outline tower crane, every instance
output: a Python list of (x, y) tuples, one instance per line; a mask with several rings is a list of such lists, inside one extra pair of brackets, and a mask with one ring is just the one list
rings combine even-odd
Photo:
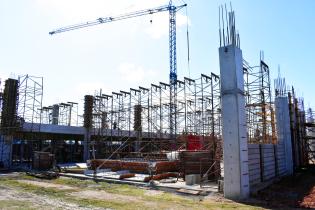
[(183, 8), (187, 6), (187, 4), (176, 6), (172, 5), (172, 0), (170, 0), (168, 5), (158, 7), (154, 8), (141, 10), (120, 15), (116, 16), (104, 17), (97, 18), (96, 20), (90, 21), (83, 23), (71, 25), (57, 29), (48, 33), (51, 35), (55, 34), (69, 31), (83, 28), (116, 21), (137, 17), (157, 13), (162, 12), (169, 11), (169, 54), (170, 64), (169, 62), (170, 72), (169, 76), (170, 84), (170, 136), (172, 140), (176, 140), (176, 133), (177, 127), (176, 123), (177, 95), (176, 96), (177, 90), (177, 70), (176, 47), (176, 12)]

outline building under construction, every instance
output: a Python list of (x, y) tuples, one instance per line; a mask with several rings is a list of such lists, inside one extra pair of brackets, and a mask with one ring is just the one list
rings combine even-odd
[[(132, 88), (109, 93), (100, 92), (94, 95), (84, 95), (84, 105), (73, 102), (63, 102), (44, 106), (42, 102), (43, 94), (43, 78), (26, 75), (18, 78), (5, 80), (4, 90), (0, 93), (1, 106), (0, 164), (5, 167), (41, 168), (37, 161), (38, 155), (48, 153), (56, 163), (88, 162), (89, 169), (94, 170), (94, 174), (101, 169), (115, 171), (130, 171), (119, 179), (131, 178), (137, 174), (150, 174), (143, 181), (173, 177), (186, 179), (190, 175), (197, 176), (203, 181), (215, 182), (224, 178), (224, 192), (226, 197), (235, 198), (248, 196), (249, 191), (259, 185), (278, 177), (291, 174), (299, 167), (314, 163), (315, 152), (314, 113), (311, 108), (305, 111), (303, 99), (297, 97), (293, 87), (288, 89), (284, 79), (280, 77), (275, 80), (274, 91), (271, 87), (270, 69), (261, 56), (259, 65), (252, 65), (243, 59), (240, 47), (239, 37), (236, 33), (234, 12), (230, 11), (229, 21), (222, 18), (222, 23), (226, 22), (226, 29), (220, 27), (220, 75), (214, 73), (202, 74), (197, 78), (171, 78), (169, 83), (156, 82), (147, 87)], [(173, 15), (176, 11), (176, 7), (162, 7)], [(84, 113), (79, 113), (79, 107), (83, 107)]]

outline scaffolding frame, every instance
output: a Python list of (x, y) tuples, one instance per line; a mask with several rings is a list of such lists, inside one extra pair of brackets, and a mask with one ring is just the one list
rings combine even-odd
[[(132, 88), (128, 91), (113, 92), (109, 95), (98, 93), (94, 96), (93, 113), (93, 124), (95, 139), (102, 140), (101, 144), (107, 145), (105, 154), (118, 153), (125, 153), (131, 154), (135, 153), (148, 154), (154, 152), (159, 153), (167, 151), (174, 151), (186, 148), (186, 135), (189, 134), (200, 136), (201, 140), (205, 143), (203, 149), (208, 149), (212, 146), (208, 143), (222, 138), (221, 132), (220, 77), (212, 72), (209, 76), (202, 74), (198, 79), (193, 79), (185, 77), (183, 81), (177, 80), (177, 94), (176, 130), (177, 130), (175, 143), (170, 134), (170, 85), (166, 83), (152, 84), (150, 88), (140, 87), (136, 89)], [(140, 117), (136, 121), (135, 107), (141, 109)], [(119, 146), (121, 151), (116, 151)], [(137, 122), (140, 118), (142, 122)]]
[(246, 107), (247, 126), (248, 143), (269, 144), (277, 144), (276, 128), (274, 106), (272, 99), (271, 86), (270, 77), (270, 73), (268, 65), (261, 59), (259, 66), (251, 66), (248, 62), (244, 60), (243, 63), (244, 83)]
[(18, 89), (18, 111), (17, 115), (25, 122), (34, 123), (41, 123), (41, 112), (42, 108), (43, 92), (43, 77), (39, 77), (31, 76), (27, 74), (28, 75), (19, 76), (18, 79), (19, 86)]

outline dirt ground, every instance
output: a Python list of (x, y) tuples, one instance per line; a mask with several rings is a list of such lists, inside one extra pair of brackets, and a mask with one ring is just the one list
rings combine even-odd
[(2, 186), (0, 184), (0, 209), (48, 209), (64, 209), (69, 210), (76, 209), (80, 210), (97, 209), (104, 209), (102, 208), (81, 207), (80, 205), (74, 203), (66, 202), (63, 201), (59, 199), (55, 199), (48, 196), (35, 194), (27, 192), (22, 192), (10, 187)]
[(262, 208), (235, 202), (224, 198), (219, 194), (213, 194), (206, 196), (191, 196), (167, 192), (149, 188), (118, 184), (111, 184), (104, 182), (95, 182), (92, 180), (81, 180), (62, 177), (52, 180), (46, 180), (28, 176), (23, 173), (13, 173), (5, 175), (0, 175), (0, 209), (93, 209), (147, 209), (153, 210), (172, 209), (176, 210), (193, 209), (264, 209)]
[(267, 188), (260, 191), (253, 197), (259, 202), (263, 205), (268, 208), (277, 208), (281, 209), (296, 208), (296, 209), (303, 208), (315, 209), (315, 166), (310, 166), (310, 167), (299, 170), (294, 176), (286, 177), (279, 181), (273, 184)]
[(65, 178), (61, 178), (53, 180), (45, 180), (27, 176), (23, 173), (12, 173), (4, 175), (0, 175), (0, 209), (106, 209), (181, 209), (280, 209), (295, 209), (306, 208), (315, 209), (315, 167), (311, 167), (300, 171), (293, 176), (284, 178), (280, 181), (259, 192), (246, 201), (241, 202), (237, 202), (226, 199), (220, 194), (215, 193), (205, 196), (190, 196), (179, 194), (166, 192), (148, 188), (142, 188), (117, 184), (99, 183), (89, 180), (81, 180)]

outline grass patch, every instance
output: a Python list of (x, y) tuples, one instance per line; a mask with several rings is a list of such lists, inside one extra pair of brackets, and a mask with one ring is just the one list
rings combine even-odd
[[(57, 198), (62, 200), (66, 202), (70, 202), (75, 203), (81, 206), (88, 207), (92, 206), (97, 207), (117, 209), (138, 209), (142, 207), (141, 203), (137, 202), (131, 202), (133, 203), (121, 201), (108, 200), (88, 199), (84, 199), (75, 197), (68, 194), (69, 192), (73, 192), (73, 190), (60, 190), (53, 188), (47, 188), (34, 185), (26, 183), (19, 182), (16, 178), (1, 178), (0, 181), (3, 186), (12, 187), (21, 191), (33, 193), (39, 195), (44, 195), (53, 198)], [(57, 184), (62, 184), (64, 181), (68, 183), (68, 185), (75, 186), (79, 186), (73, 181), (81, 181), (79, 180), (74, 180), (68, 179), (70, 180), (63, 180)], [(21, 202), (17, 201), (16, 203), (12, 203), (12, 206), (17, 206), (16, 209), (29, 209), (26, 203), (25, 208), (22, 206), (19, 208), (18, 204)], [(93, 181), (89, 182), (90, 181), (84, 181), (84, 186), (91, 184), (95, 184)], [(128, 189), (123, 192), (127, 193)], [(3, 206), (7, 208), (6, 204)], [(102, 188), (102, 185), (99, 186)], [(82, 186), (82, 184), (79, 185)]]
[(234, 203), (226, 203), (210, 202), (207, 202), (203, 203), (204, 208), (209, 209), (234, 209), (251, 210), (255, 210), (264, 209), (259, 207), (249, 206), (244, 204)]
[(68, 192), (70, 191), (68, 190), (63, 190), (61, 191), (54, 188), (48, 188), (37, 186), (31, 184), (19, 182), (18, 180), (12, 179), (0, 179), (1, 183), (2, 184), (8, 186), (17, 188), (24, 191), (30, 192), (36, 194), (45, 195), (55, 197), (63, 197), (67, 191)]
[(59, 178), (52, 180), (51, 183), (64, 185), (68, 185), (73, 187), (84, 188), (89, 187), (87, 186), (98, 184), (95, 181), (91, 180), (81, 180), (72, 178), (64, 177), (59, 177)]
[(128, 210), (141, 209), (146, 208), (144, 207), (146, 206), (139, 202), (133, 202), (121, 201), (107, 200), (89, 199), (83, 199), (73, 198), (73, 197), (68, 200), (80, 205), (81, 206), (87, 207), (91, 206), (95, 207), (108, 208), (120, 210)]
[(137, 197), (138, 195), (140, 197), (144, 196), (145, 192), (145, 190), (137, 187), (125, 184), (114, 184), (109, 187), (105, 187), (102, 189), (109, 193), (124, 195), (133, 196)]
[(59, 178), (54, 180), (51, 182), (55, 184), (68, 185), (73, 187), (84, 188), (91, 188), (97, 190), (103, 190), (109, 193), (132, 196), (144, 196), (145, 192), (145, 190), (135, 186), (124, 184), (115, 184), (103, 182), (96, 182), (93, 180), (80, 180), (72, 178), (62, 177)]
[(39, 208), (34, 208), (32, 203), (27, 201), (23, 201), (9, 200), (1, 200), (0, 203), (0, 209), (13, 209), (11, 210), (18, 209), (29, 210), (33, 209), (37, 209)]
[[(104, 182), (96, 182), (93, 180), (81, 180), (70, 178), (66, 178), (62, 177), (57, 179), (48, 181), (39, 179), (25, 175), (18, 177), (10, 177), (0, 178), (0, 182), (3, 187), (9, 187), (17, 189), (21, 191), (29, 192), (37, 195), (41, 195), (60, 199), (64, 202), (73, 203), (85, 207), (96, 207), (116, 209), (125, 209), (129, 210), (134, 209), (210, 209), (262, 209), (262, 208), (231, 202), (218, 202), (209, 200), (199, 201), (199, 199), (195, 199), (166, 192), (160, 194), (150, 195), (146, 194), (146, 190), (135, 186), (123, 184), (111, 184)], [(80, 189), (85, 190), (103, 190), (108, 193), (133, 197), (138, 199), (134, 201), (109, 199), (83, 198), (80, 198), (70, 194), (70, 192), (76, 192)], [(79, 188), (75, 190), (62, 190), (50, 187), (43, 187), (27, 183), (19, 182), (22, 179), (28, 179), (74, 187)], [(26, 202), (24, 206), (18, 206), (23, 204), (18, 201), (10, 203), (7, 205), (13, 209), (32, 209), (30, 204)], [(2, 209), (1, 202), (0, 200), (0, 209)]]

